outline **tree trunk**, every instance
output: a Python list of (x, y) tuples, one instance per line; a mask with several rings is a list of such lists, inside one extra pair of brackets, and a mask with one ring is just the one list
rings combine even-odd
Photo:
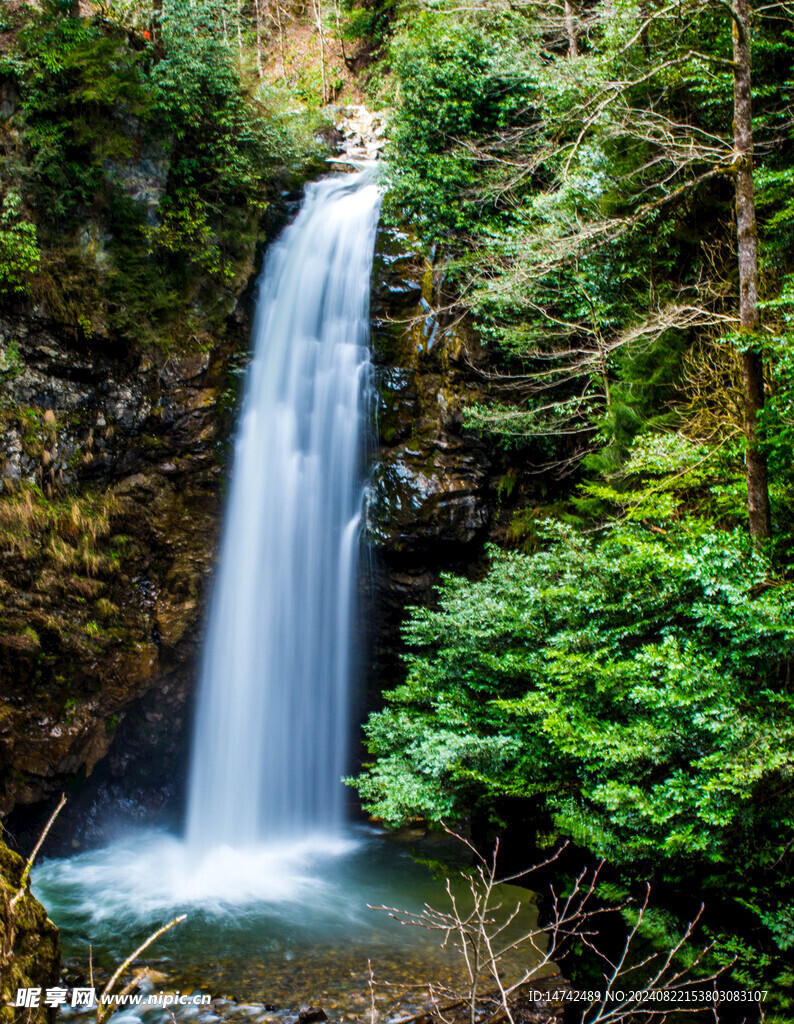
[(570, 0), (564, 0), (564, 11), (566, 30), (569, 47), (569, 58), (574, 58), (578, 56), (578, 49), (574, 13)]
[(151, 31), (153, 40), (159, 41), (161, 32), (161, 21), (163, 5), (163, 0), (152, 0), (152, 10)]
[(325, 105), (329, 100), (326, 78), (325, 53), (325, 44), (324, 31), (322, 19), (322, 0), (313, 0), (320, 47), (320, 64), (321, 74), (322, 104)]
[(276, 12), (277, 24), (279, 35), (279, 45), (281, 69), (282, 79), (287, 82), (285, 59), (285, 47), (283, 25), (281, 8), (280, 4), (282, 0), (276, 0), (275, 6)]
[(241, 0), (237, 0), (237, 34), (239, 61), (240, 69), (242, 70), (244, 55), (242, 32), (242, 15)]
[(264, 74), (263, 67), (262, 29), (262, 3), (267, 0), (255, 0), (254, 8), (256, 21), (256, 60), (258, 77), (262, 79)]
[(740, 332), (747, 335), (747, 346), (742, 353), (746, 446), (746, 470), (748, 493), (749, 530), (754, 542), (758, 544), (772, 535), (766, 458), (758, 443), (758, 415), (764, 404), (764, 378), (762, 357), (755, 347), (759, 328), (757, 230), (754, 196), (750, 34), (750, 0), (734, 0), (733, 43), (734, 71), (734, 139), (736, 178), (735, 202), (736, 206), (740, 300), (739, 305)]

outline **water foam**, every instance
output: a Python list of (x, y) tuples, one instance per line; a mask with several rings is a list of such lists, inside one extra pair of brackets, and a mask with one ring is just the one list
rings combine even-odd
[(296, 842), (281, 841), (236, 849), (224, 844), (198, 854), (181, 839), (166, 833), (149, 831), (130, 835), (103, 848), (82, 853), (70, 858), (45, 861), (34, 872), (34, 889), (48, 905), (56, 905), (93, 926), (108, 922), (143, 922), (164, 919), (167, 915), (199, 910), (211, 914), (237, 913), (267, 908), (270, 913), (293, 915), (299, 906), (334, 902), (334, 886), (322, 876), (329, 863), (352, 853), (358, 845), (355, 838), (320, 834), (307, 836)]

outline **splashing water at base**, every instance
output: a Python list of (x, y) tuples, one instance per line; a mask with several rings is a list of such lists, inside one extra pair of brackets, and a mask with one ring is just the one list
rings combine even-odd
[(329, 886), (317, 874), (331, 861), (352, 853), (359, 843), (352, 837), (313, 835), (296, 842), (284, 842), (237, 849), (223, 844), (197, 858), (182, 839), (164, 832), (148, 831), (129, 836), (101, 849), (89, 851), (68, 859), (44, 862), (35, 872), (36, 887), (50, 904), (68, 907), (70, 913), (85, 919), (86, 926), (101, 931), (107, 922), (116, 928), (120, 923), (134, 926), (158, 921), (176, 909), (214, 915), (244, 912), (246, 907), (264, 903), (290, 914), (302, 902), (314, 900)]
[[(65, 956), (85, 958), (91, 942), (96, 960), (110, 970), (160, 925), (179, 913), (187, 913), (188, 920), (163, 936), (147, 954), (168, 977), (161, 987), (198, 991), (294, 1010), (304, 1003), (320, 1003), (333, 1017), (354, 1014), (368, 983), (368, 960), (379, 978), (410, 992), (417, 983), (429, 980), (452, 986), (460, 983), (461, 962), (451, 945), (441, 950), (439, 934), (401, 926), (374, 906), (389, 905), (419, 911), (426, 901), (442, 908), (448, 903), (444, 887), (413, 854), (436, 860), (460, 853), (437, 836), (412, 844), (358, 827), (345, 838), (316, 836), (297, 842), (274, 843), (243, 852), (221, 847), (197, 865), (182, 839), (156, 832), (139, 833), (103, 849), (41, 864), (34, 872), (34, 890), (61, 929)], [(145, 1021), (172, 1021), (170, 1014), (152, 1010)], [(465, 885), (457, 897), (465, 906)], [(529, 919), (535, 921), (534, 908), (528, 908)]]

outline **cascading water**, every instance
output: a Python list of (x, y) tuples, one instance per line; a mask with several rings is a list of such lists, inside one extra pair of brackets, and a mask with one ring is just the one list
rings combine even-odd
[(301, 213), (271, 251), (262, 275), (252, 358), (237, 439), (226, 522), (203, 659), (190, 776), (186, 843), (195, 851), (222, 844), (238, 849), (266, 841), (338, 829), (343, 820), (343, 788), (340, 781), (346, 766), (350, 696), (350, 653), (362, 488), (362, 448), (370, 383), (368, 344), (369, 291), (380, 191), (364, 174), (332, 176), (308, 187)]
[[(354, 879), (367, 871), (366, 835), (342, 828), (351, 682), (351, 640), (364, 478), (364, 449), (371, 392), (368, 328), (370, 280), (381, 191), (367, 174), (336, 174), (309, 186), (299, 215), (271, 249), (260, 282), (253, 357), (247, 377), (236, 442), (218, 575), (211, 603), (195, 722), (185, 837), (154, 831), (132, 833), (101, 849), (41, 865), (36, 872), (37, 889), (62, 920), (112, 946), (124, 920), (133, 931), (178, 908), (201, 908), (200, 920), (225, 921), (229, 907), (236, 908), (227, 940), (234, 949), (247, 942), (288, 942), (302, 929), (313, 935), (320, 919), (327, 934), (340, 927), (370, 928), (366, 904), (376, 897), (377, 887), (356, 900)], [(194, 939), (186, 927), (184, 943), (208, 942), (197, 920)], [(244, 913), (248, 932), (235, 931)], [(402, 864), (399, 877), (411, 876)]]

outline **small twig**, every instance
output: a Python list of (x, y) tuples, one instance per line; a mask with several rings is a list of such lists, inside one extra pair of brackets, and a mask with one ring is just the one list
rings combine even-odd
[[(182, 914), (157, 930), (152, 934), (129, 956), (120, 964), (100, 994), (100, 1005), (97, 1011), (97, 1024), (102, 1024), (106, 1015), (102, 1012), (111, 1009), (101, 1005), (102, 998), (112, 992), (113, 988), (121, 975), (150, 945), (166, 932), (186, 919), (187, 915)], [(135, 977), (125, 988), (122, 994), (129, 992), (145, 974), (145, 970), (136, 973)]]
[(62, 793), (59, 803), (51, 815), (27, 861), (21, 877), (19, 889), (12, 899), (10, 905), (13, 912), (18, 901), (24, 894), (32, 867), (37, 855), (55, 820), (66, 803), (66, 796)]
[[(460, 998), (441, 1007), (436, 1007), (432, 1012), (439, 1015), (451, 1009), (453, 1009), (465, 1004), (468, 1002), (468, 997)], [(394, 1024), (412, 1024), (424, 1017), (428, 1016), (427, 1009), (412, 1016), (400, 1018), (392, 1023)]]
[(375, 994), (374, 975), (370, 958), (368, 960), (369, 983), (370, 999), (370, 1018), (371, 1024), (375, 1024), (376, 1016)]

